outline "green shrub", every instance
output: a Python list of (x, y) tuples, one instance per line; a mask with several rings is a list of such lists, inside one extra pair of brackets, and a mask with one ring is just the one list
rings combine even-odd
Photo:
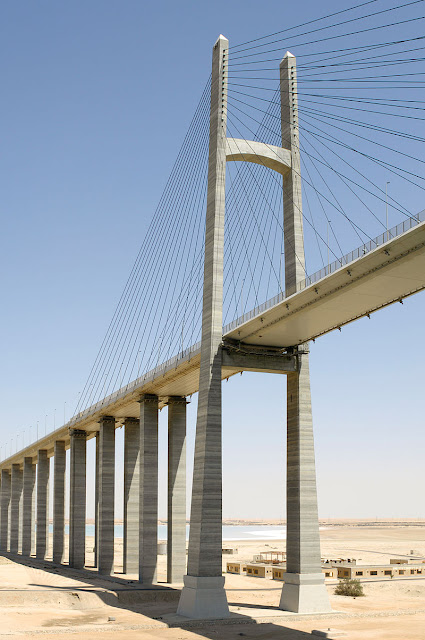
[(334, 593), (337, 595), (356, 597), (360, 597), (365, 595), (363, 591), (363, 587), (358, 579), (351, 579), (347, 578), (339, 581), (339, 582), (335, 589)]

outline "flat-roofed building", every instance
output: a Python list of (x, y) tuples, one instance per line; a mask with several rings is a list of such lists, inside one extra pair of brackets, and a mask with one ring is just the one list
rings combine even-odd
[(414, 565), (402, 563), (397, 565), (393, 564), (383, 565), (364, 565), (350, 566), (344, 565), (338, 567), (338, 578), (344, 579), (387, 578), (403, 576), (408, 577), (421, 575), (425, 576), (425, 567), (423, 563)]
[(246, 572), (246, 563), (245, 563), (241, 561), (231, 561), (226, 563), (226, 569), (227, 573), (240, 574)]
[(268, 577), (272, 578), (273, 566), (270, 565), (253, 563), (251, 564), (247, 563), (246, 568), (246, 576), (253, 577), (264, 578)]

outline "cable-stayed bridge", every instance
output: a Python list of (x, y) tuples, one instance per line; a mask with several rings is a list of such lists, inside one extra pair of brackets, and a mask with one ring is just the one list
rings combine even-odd
[[(425, 214), (405, 205), (373, 181), (389, 171), (420, 191), (422, 178), (410, 150), (395, 149), (382, 141), (396, 131), (379, 123), (384, 117), (397, 118), (382, 98), (365, 100), (346, 95), (382, 81), (380, 66), (406, 63), (399, 50), (406, 40), (348, 48), (346, 53), (324, 52), (320, 64), (304, 64), (305, 82), (299, 90), (296, 58), (288, 51), (280, 60), (278, 85), (268, 100), (258, 93), (276, 77), (249, 75), (263, 71), (250, 69), (266, 51), (259, 44), (231, 49), (222, 35), (214, 46), (212, 71), (155, 216), (71, 421), (1, 462), (0, 546), (3, 550), (44, 559), (48, 550), (49, 457), (54, 457), (53, 562), (64, 561), (65, 487), (66, 449), (70, 448), (70, 526), (69, 565), (84, 568), (86, 505), (86, 441), (96, 437), (96, 562), (99, 573), (110, 574), (114, 568), (114, 495), (115, 428), (125, 426), (124, 481), (124, 572), (138, 575), (141, 584), (152, 585), (157, 579), (158, 409), (167, 404), (169, 421), (168, 582), (184, 582), (178, 613), (189, 618), (219, 618), (229, 615), (221, 566), (221, 380), (241, 371), (273, 372), (288, 376), (287, 564), (280, 608), (302, 612), (328, 611), (329, 605), (321, 571), (307, 342), (425, 289)], [(186, 397), (199, 392), (189, 551), (186, 567), (185, 485)], [(363, 73), (365, 52), (383, 48), (387, 53), (372, 55), (375, 76), (339, 78), (345, 96), (317, 95), (309, 77), (331, 73)], [(307, 276), (306, 249), (315, 245), (323, 267)], [(347, 127), (362, 127), (365, 150), (346, 141)], [(368, 123), (340, 114), (339, 106), (374, 114)], [(408, 119), (422, 119), (410, 110), (418, 100), (400, 100), (392, 107), (409, 109)], [(396, 132), (412, 145), (424, 141), (414, 131)], [(395, 227), (388, 224), (388, 208), (403, 218)], [(342, 188), (347, 189), (350, 206), (357, 216), (341, 203)], [(386, 207), (385, 223), (377, 214), (376, 200)], [(361, 155), (360, 170), (347, 159), (350, 154)], [(363, 168), (366, 160), (376, 165), (377, 175)], [(362, 242), (349, 245), (347, 228)], [(325, 170), (339, 181), (330, 186), (323, 174)], [(371, 145), (384, 149), (383, 155), (371, 156)], [(413, 81), (412, 90), (422, 90), (421, 80)], [(370, 235), (376, 222), (381, 233)], [(342, 96), (349, 104), (338, 105)]]

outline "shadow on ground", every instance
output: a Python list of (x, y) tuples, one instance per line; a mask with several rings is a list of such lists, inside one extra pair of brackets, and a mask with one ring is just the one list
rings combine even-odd
[[(4, 557), (26, 567), (42, 571), (72, 580), (77, 580), (84, 585), (58, 585), (41, 581), (28, 584), (28, 588), (20, 590), (20, 595), (27, 591), (30, 606), (31, 596), (37, 591), (37, 599), (43, 594), (56, 592), (62, 594), (67, 593), (76, 598), (74, 608), (84, 610), (86, 614), (91, 608), (95, 609), (97, 603), (119, 610), (141, 615), (139, 623), (132, 618), (131, 627), (138, 626), (147, 629), (175, 627), (188, 630), (208, 639), (223, 638), (254, 637), (261, 640), (276, 639), (300, 640), (317, 636), (284, 626), (290, 621), (282, 617), (278, 624), (274, 622), (261, 622), (243, 613), (232, 612), (231, 617), (225, 620), (212, 620), (204, 621), (185, 619), (175, 615), (180, 594), (180, 588), (165, 585), (144, 586), (137, 582), (116, 576), (102, 576), (86, 569), (79, 570), (56, 564), (48, 560), (39, 560), (10, 553), (2, 553)], [(282, 616), (282, 612), (276, 607), (254, 604), (229, 602), (230, 606), (270, 612), (269, 618)], [(16, 589), (0, 590), (0, 607), (7, 605), (7, 595), (16, 593)], [(50, 628), (56, 626), (53, 620), (45, 625)], [(317, 623), (317, 616), (315, 622), (312, 618), (312, 626)], [(55, 601), (53, 596), (51, 603), (54, 607)], [(116, 628), (125, 628), (125, 623)]]

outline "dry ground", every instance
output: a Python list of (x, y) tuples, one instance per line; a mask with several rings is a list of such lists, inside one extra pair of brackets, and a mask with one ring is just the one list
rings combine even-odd
[[(281, 585), (273, 580), (226, 575), (226, 589), (233, 616), (229, 624), (219, 623), (170, 628), (178, 601), (179, 587), (152, 592), (140, 591), (136, 582), (130, 583), (123, 579), (119, 561), (123, 546), (119, 540), (117, 547), (116, 580), (98, 579), (94, 571), (80, 572), (55, 567), (48, 562), (38, 564), (33, 560), (23, 564), (9, 558), (0, 558), (0, 638), (28, 639), (43, 636), (57, 640), (138, 640), (184, 640), (254, 638), (258, 640), (299, 640), (316, 637), (310, 634), (313, 629), (333, 628), (346, 632), (346, 640), (425, 640), (425, 578), (405, 578), (364, 583), (365, 598), (345, 598), (333, 595), (333, 584), (327, 585), (335, 613), (324, 616), (298, 616), (281, 612), (278, 608)], [(425, 556), (425, 524), (421, 526), (384, 526), (380, 527), (347, 525), (321, 530), (323, 556), (332, 557), (355, 557), (361, 563), (385, 563), (392, 557), (408, 555), (411, 550)], [(282, 541), (243, 541), (230, 543), (239, 549), (238, 557), (250, 560), (255, 553), (271, 549), (284, 550)], [(165, 557), (160, 557), (159, 580), (165, 580)], [(91, 553), (93, 542), (88, 539), (87, 550)]]

